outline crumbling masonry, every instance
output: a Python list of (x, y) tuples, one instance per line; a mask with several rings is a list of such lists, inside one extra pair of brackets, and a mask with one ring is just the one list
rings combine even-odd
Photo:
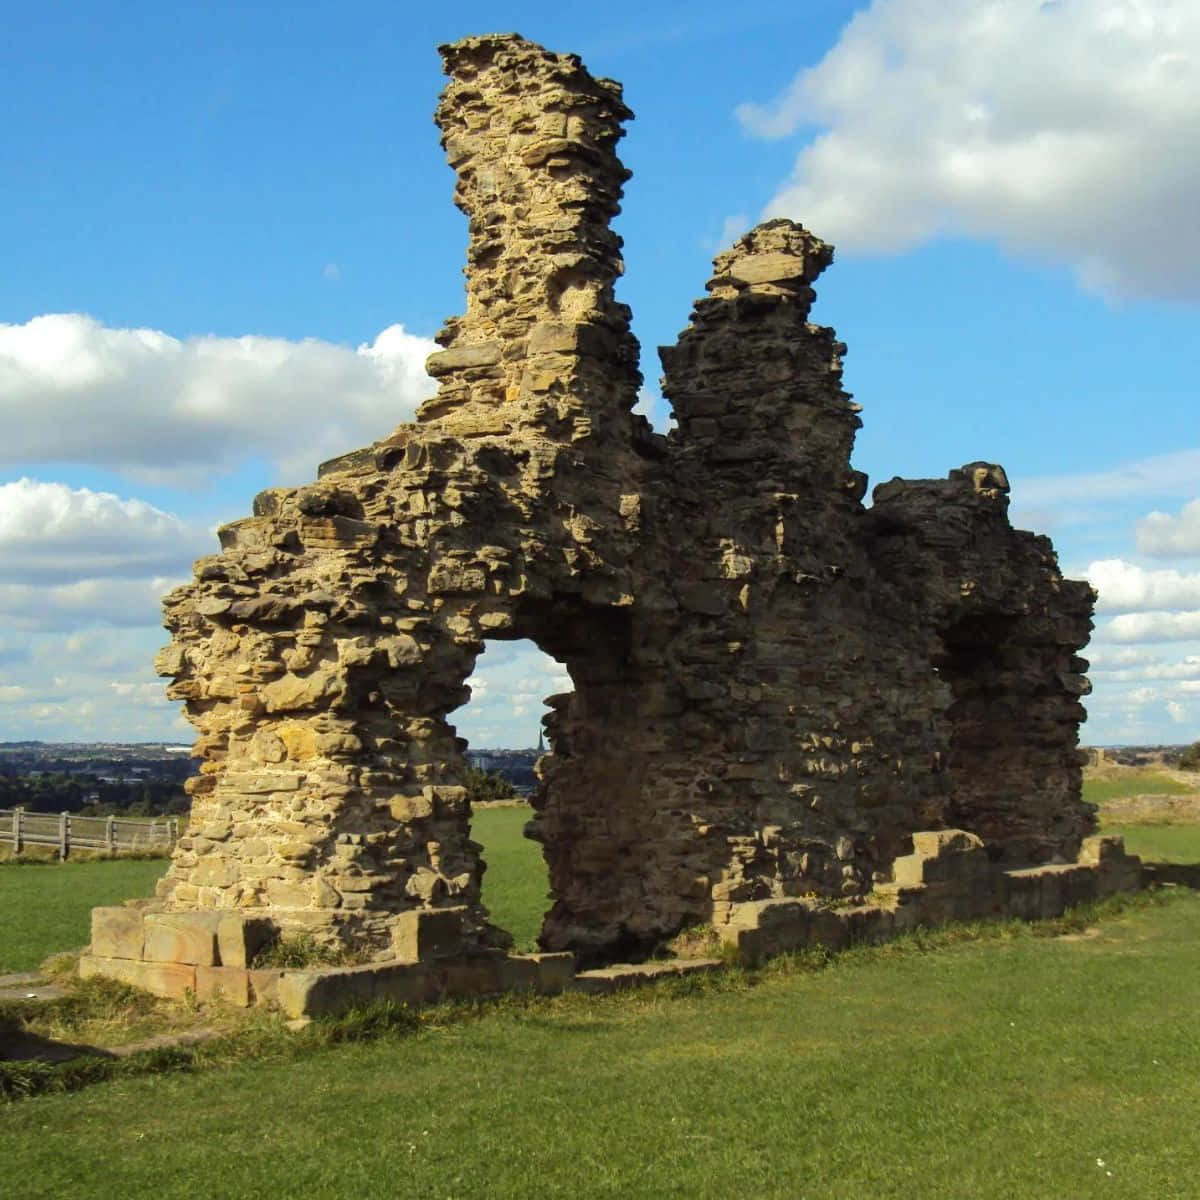
[(1062, 578), (1049, 540), (1008, 525), (1008, 484), (1000, 466), (972, 462), (941, 480), (891, 480), (863, 507), (866, 478), (849, 465), (859, 409), (841, 388), (841, 343), (807, 317), (832, 248), (790, 220), (763, 223), (722, 254), (679, 342), (660, 351), (677, 428), (661, 437), (632, 411), (641, 377), (628, 308), (613, 299), (622, 243), (609, 227), (628, 175), (613, 152), (629, 114), (617, 85), (515, 36), (485, 36), (442, 47), (449, 80), (436, 114), (470, 231), (465, 315), (447, 321), (427, 368), (440, 387), (411, 424), (323, 466), (315, 484), (260, 493), (250, 516), (221, 530), (221, 554), (198, 561), (194, 580), (165, 601), (172, 641), (157, 663), (199, 734), (192, 821), (159, 892), (160, 925), (191, 913), (254, 919), (342, 944), (375, 961), (435, 954), (439, 927), (460, 951), (484, 956), (506, 942), (480, 902), (480, 849), (470, 838), (462, 743), (449, 722), (486, 639), (529, 639), (567, 666), (575, 691), (552, 698), (530, 833), (544, 848), (553, 894), (540, 942), (589, 963), (644, 955), (689, 925), (735, 926), (764, 903), (859, 898), (890, 881), (918, 831), (957, 829), (976, 836), (954, 843), (999, 871), (1074, 860), (1095, 819), (1082, 798), (1077, 732), (1093, 597), (1087, 584)]

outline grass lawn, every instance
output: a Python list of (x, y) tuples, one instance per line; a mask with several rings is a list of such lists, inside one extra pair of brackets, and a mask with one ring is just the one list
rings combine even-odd
[(154, 884), (167, 868), (167, 859), (117, 859), (112, 860), (18, 863), (0, 863), (0, 972), (32, 970), (53, 953), (78, 949), (89, 941), (91, 907), (119, 903), (126, 899), (152, 895)]
[(514, 934), (516, 951), (533, 951), (543, 915), (549, 906), (547, 873), (540, 845), (523, 837), (522, 829), (533, 813), (527, 804), (517, 806), (480, 808), (474, 811), (471, 827), (471, 837), (484, 846), (483, 856), (487, 865), (483, 883), (483, 898), (490, 911), (492, 922)]
[(1118, 1196), (1154, 1200), (1195, 1196), (1200, 1162), (1200, 1030), (1193, 1004), (1200, 991), (1200, 896), (1184, 891), (1136, 901), (1089, 937), (1040, 937), (1015, 926), (1008, 937), (926, 950), (910, 943), (853, 952), (817, 974), (784, 959), (752, 981), (732, 974), (693, 991), (680, 987), (605, 999), (578, 997), (502, 1004), (478, 1016), (360, 1045), (340, 1046), (287, 1062), (249, 1062), (227, 1069), (123, 1079), (74, 1094), (39, 1096), (3, 1110), (5, 1197), (261, 1197), (598, 1197), (975, 1198)]
[[(10, 863), (0, 865), (0, 972), (32, 970), (53, 953), (77, 949), (89, 941), (90, 908), (153, 894), (153, 885), (166, 869), (166, 859), (95, 859), (88, 861)], [(481, 809), (473, 817), (472, 836), (483, 844), (488, 868), (484, 883), (484, 897), (495, 922), (515, 935), (517, 949), (532, 950), (548, 900), (547, 876), (540, 846), (523, 838), (521, 830), (531, 814), (527, 805)]]
[(1150, 862), (1200, 863), (1200, 824), (1154, 824), (1132, 825), (1102, 823), (1102, 833), (1123, 836), (1127, 850)]
[(1085, 776), (1083, 784), (1083, 799), (1090, 803), (1102, 805), (1110, 801), (1138, 795), (1179, 795), (1196, 794), (1200, 786), (1190, 786), (1159, 772), (1151, 771), (1132, 771), (1112, 776)]

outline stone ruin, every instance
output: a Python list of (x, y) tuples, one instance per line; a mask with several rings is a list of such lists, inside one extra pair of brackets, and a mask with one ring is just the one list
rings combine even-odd
[[(1096, 820), (1082, 798), (1078, 734), (1093, 598), (1089, 585), (1062, 578), (1050, 540), (1010, 527), (1005, 471), (978, 461), (937, 480), (890, 480), (863, 506), (867, 478), (849, 465), (859, 408), (841, 388), (842, 343), (808, 316), (833, 248), (790, 220), (764, 222), (715, 259), (713, 275), (676, 344), (659, 350), (677, 426), (664, 437), (633, 412), (641, 377), (629, 309), (614, 298), (622, 240), (610, 229), (628, 174), (614, 152), (629, 113), (617, 83), (592, 77), (579, 62), (511, 35), (474, 37), (440, 49), (450, 80), (436, 112), (469, 234), (465, 315), (447, 320), (427, 367), (438, 393), (383, 440), (324, 464), (312, 485), (261, 492), (250, 516), (220, 530), (221, 553), (197, 562), (194, 579), (165, 600), (171, 641), (156, 663), (198, 734), (191, 824), (151, 905), (101, 911), (87, 970), (138, 979), (138, 961), (245, 968), (261, 930), (307, 933), (374, 963), (501, 958), (509, 938), (490, 923), (480, 895), (484, 864), (471, 836), (462, 741), (450, 723), (486, 639), (528, 639), (566, 666), (575, 690), (551, 697), (529, 835), (543, 846), (552, 891), (539, 942), (586, 965), (646, 957), (687, 927), (709, 924), (735, 943), (767, 913), (835, 912), (881, 894), (961, 876), (919, 866), (954, 850), (978, 883), (1076, 859)], [(1084, 862), (1117, 861), (1119, 848), (1106, 841), (1087, 846)], [(1014, 884), (982, 889), (1002, 909)]]

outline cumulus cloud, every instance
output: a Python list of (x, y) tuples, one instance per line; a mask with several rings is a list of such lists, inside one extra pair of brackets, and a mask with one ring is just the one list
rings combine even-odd
[(1200, 497), (1185, 504), (1177, 517), (1158, 511), (1151, 512), (1138, 525), (1136, 532), (1137, 545), (1140, 552), (1155, 557), (1200, 555)]
[(0, 583), (0, 622), (12, 629), (27, 631), (66, 631), (82, 629), (99, 624), (127, 627), (158, 625), (161, 619), (161, 600), (163, 595), (181, 582), (181, 578), (152, 577), (147, 579), (87, 579), (56, 586)]
[(122, 499), (114, 494), (24, 478), (0, 485), (0, 582), (61, 583), (98, 577), (121, 578), (181, 574), (193, 558), (216, 550), (213, 536), (139, 499)]
[(1103, 612), (1128, 612), (1165, 609), (1200, 608), (1200, 572), (1187, 573), (1174, 569), (1147, 569), (1120, 559), (1108, 559), (1092, 562), (1086, 570), (1086, 577), (1099, 592), (1097, 610)]
[(1108, 640), (1120, 643), (1147, 643), (1181, 641), (1200, 638), (1200, 611), (1179, 612), (1152, 611), (1125, 613), (1112, 619), (1103, 629), (1103, 635)]
[(93, 627), (86, 630), (67, 632), (34, 629), (23, 636), (29, 651), (26, 660), (8, 665), (0, 676), (0, 696), (7, 688), (10, 701), (0, 711), (0, 740), (36, 737), (48, 740), (191, 740), (190, 729), (179, 713), (180, 705), (166, 700), (164, 683), (153, 675), (152, 656), (165, 639), (162, 629), (143, 627)]
[(737, 112), (746, 129), (763, 138), (781, 138), (816, 127), (822, 131), (800, 153), (790, 178), (773, 198), (767, 214), (793, 216), (848, 250), (900, 251), (943, 233), (993, 239), (1013, 251), (1069, 264), (1086, 287), (1109, 295), (1200, 298), (1200, 228), (1194, 218), (1194, 199), (1200, 188), (1200, 8), (1188, 0), (877, 0), (850, 21), (838, 42), (819, 64), (801, 72), (783, 93), (768, 104), (743, 104)]
[(0, 463), (69, 462), (108, 467), (140, 480), (195, 486), (250, 459), (269, 460), (284, 483), (311, 479), (318, 462), (374, 440), (412, 416), (418, 403), (434, 391), (423, 364), (436, 345), (394, 324), (358, 350), (313, 339), (295, 342), (262, 336), (176, 338), (151, 329), (115, 329), (80, 314), (50, 314), (19, 325), (0, 324), (0, 415), (6, 434), (0, 445)]

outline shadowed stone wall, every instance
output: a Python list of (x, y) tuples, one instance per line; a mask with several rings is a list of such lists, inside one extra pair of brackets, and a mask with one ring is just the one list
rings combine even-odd
[(747, 903), (798, 896), (856, 896), (891, 878), (893, 860), (912, 853), (912, 832), (954, 826), (982, 836), (990, 853), (1013, 866), (1073, 858), (1094, 817), (1081, 800), (1077, 729), (1093, 594), (1062, 578), (1048, 540), (1010, 528), (1003, 470), (975, 462), (938, 481), (891, 481), (864, 508), (865, 477), (849, 465), (859, 409), (840, 388), (842, 344), (807, 317), (832, 248), (788, 220), (764, 223), (715, 260), (715, 274), (676, 345), (660, 351), (678, 427), (664, 438), (631, 412), (641, 378), (627, 308), (614, 300), (621, 241), (610, 229), (627, 175), (613, 151), (628, 113), (617, 84), (592, 78), (579, 63), (509, 35), (471, 38), (441, 50), (450, 77), (437, 116), (470, 230), (465, 314), (447, 321), (427, 369), (440, 386), (412, 424), (323, 466), (314, 485), (262, 492), (250, 517), (221, 530), (221, 554), (197, 562), (195, 579), (165, 602), (171, 641), (157, 663), (198, 732), (192, 823), (159, 890), (166, 911), (234, 910), (386, 960), (411, 930), (412, 912), (454, 908), (470, 948), (505, 944), (480, 903), (480, 848), (470, 840), (461, 742), (448, 722), (486, 639), (529, 638), (566, 665), (575, 690), (553, 698), (531, 832), (544, 846), (553, 891), (542, 944), (597, 961), (645, 953), (688, 924), (732, 922)]

